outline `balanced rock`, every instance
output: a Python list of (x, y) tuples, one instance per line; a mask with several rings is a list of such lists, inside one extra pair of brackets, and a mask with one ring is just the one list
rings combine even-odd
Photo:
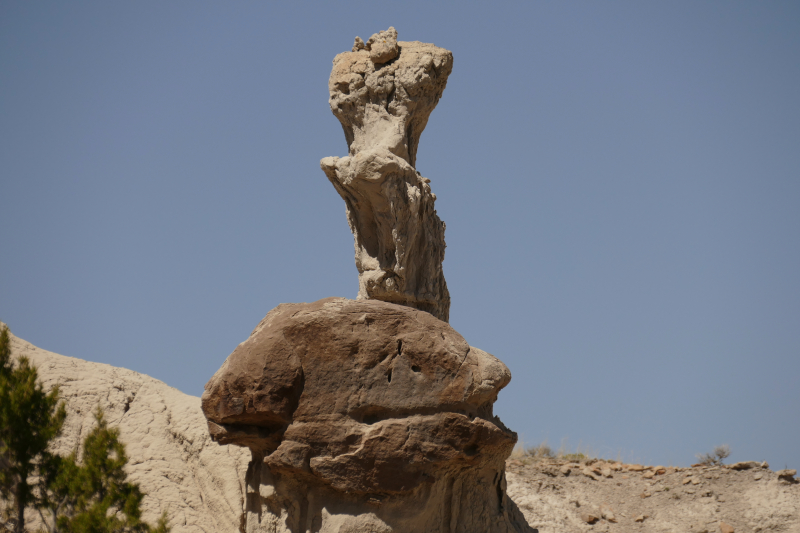
[(418, 173), (415, 164), (420, 135), (445, 88), (454, 61), (451, 52), (433, 45), (416, 42), (397, 42), (397, 32), (391, 28), (373, 35), (366, 44), (357, 37), (352, 51), (335, 56), (329, 82), (330, 108), (342, 124), (349, 151), (346, 157), (327, 157), (321, 160), (321, 167), (346, 204), (348, 221), (355, 238), (355, 260), (359, 275), (358, 299), (374, 299), (409, 306), (429, 312), (441, 320), (448, 321), (450, 297), (442, 270), (445, 250), (444, 223), (437, 217), (429, 180)]
[(308, 304), (281, 304), (266, 316), (247, 339), (237, 347), (207, 385), (201, 402), (212, 437), (220, 443), (247, 446), (253, 457), (247, 472), (246, 527), (247, 532), (322, 531), (439, 532), (462, 531), (499, 532), (531, 531), (517, 508), (506, 495), (504, 463), (516, 441), (516, 434), (507, 429), (491, 411), (499, 391), (511, 380), (506, 366), (486, 352), (472, 347), (448, 324), (423, 311), (382, 301), (329, 298)]

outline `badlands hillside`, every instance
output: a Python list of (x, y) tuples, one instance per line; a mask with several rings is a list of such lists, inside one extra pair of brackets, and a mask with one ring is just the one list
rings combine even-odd
[[(173, 533), (205, 532), (234, 533), (241, 530), (245, 490), (244, 478), (249, 458), (249, 450), (212, 443), (198, 398), (183, 393), (159, 381), (136, 372), (48, 352), (12, 335), (12, 354), (28, 356), (38, 368), (41, 379), (47, 388), (58, 384), (67, 405), (68, 415), (63, 435), (57, 441), (55, 451), (66, 454), (74, 450), (93, 425), (93, 411), (98, 404), (104, 408), (111, 424), (119, 427), (130, 458), (129, 473), (148, 495), (144, 501), (145, 517), (153, 523), (166, 508)], [(630, 465), (593, 459), (579, 463), (553, 460), (537, 461), (523, 457), (507, 461), (508, 494), (522, 510), (529, 524), (543, 533), (602, 532), (777, 532), (800, 533), (800, 485), (794, 480), (794, 471), (773, 471), (764, 463), (740, 463), (729, 466), (679, 468)]]

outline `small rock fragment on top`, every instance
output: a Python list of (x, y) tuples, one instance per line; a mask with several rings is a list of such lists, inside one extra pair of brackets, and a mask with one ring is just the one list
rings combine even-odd
[(396, 58), (399, 54), (399, 48), (397, 40), (398, 34), (394, 27), (389, 27), (387, 30), (378, 32), (370, 37), (366, 43), (357, 35), (351, 52), (358, 52), (362, 50), (369, 52), (370, 59), (373, 63), (378, 64), (385, 63)]
[(370, 60), (374, 63), (378, 64), (387, 62), (395, 58), (399, 55), (399, 49), (397, 41), (397, 32), (394, 27), (389, 27), (388, 29), (372, 35), (365, 45), (370, 52)]

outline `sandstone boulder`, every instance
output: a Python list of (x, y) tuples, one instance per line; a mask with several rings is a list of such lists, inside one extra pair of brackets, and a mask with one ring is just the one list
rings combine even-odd
[(211, 435), (217, 442), (248, 447), (254, 456), (247, 473), (247, 531), (319, 531), (351, 531), (355, 523), (366, 530), (402, 532), (477, 531), (528, 531), (526, 523), (505, 492), (504, 462), (517, 440), (491, 411), (498, 392), (511, 378), (507, 368), (490, 354), (470, 346), (451, 326), (423, 311), (379, 301), (329, 298), (308, 304), (281, 304), (266, 316), (247, 340), (238, 346), (207, 385), (201, 401)]

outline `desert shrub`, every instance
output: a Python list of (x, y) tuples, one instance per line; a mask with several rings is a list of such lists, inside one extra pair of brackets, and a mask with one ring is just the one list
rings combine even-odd
[(526, 454), (531, 457), (535, 459), (549, 459), (557, 457), (555, 453), (552, 449), (545, 441), (539, 445), (531, 447), (526, 450)]
[(715, 465), (723, 465), (723, 460), (730, 456), (730, 449), (728, 445), (722, 445), (714, 448), (714, 450), (710, 453), (697, 454), (696, 456), (700, 464), (712, 466)]

